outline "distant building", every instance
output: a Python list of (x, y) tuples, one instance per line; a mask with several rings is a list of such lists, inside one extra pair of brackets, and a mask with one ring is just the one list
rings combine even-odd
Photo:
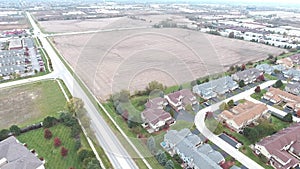
[(198, 85), (194, 86), (193, 88), (193, 92), (205, 99), (209, 99), (215, 97), (219, 95), (222, 95), (230, 91), (232, 91), (238, 88), (239, 87), (237, 83), (231, 77), (227, 76), (214, 80)]
[(161, 109), (146, 109), (141, 113), (141, 117), (143, 121), (143, 122), (142, 126), (150, 133), (155, 132), (160, 130), (166, 126), (172, 125), (175, 121), (173, 117), (169, 114), (171, 113), (165, 111)]
[(164, 140), (161, 144), (164, 149), (169, 152), (172, 157), (174, 154), (178, 154), (180, 158), (184, 161), (185, 167), (185, 168), (204, 169), (222, 169), (219, 164), (224, 164), (225, 160), (221, 153), (212, 149), (212, 147), (208, 144), (203, 144), (204, 140), (202, 140), (196, 135), (192, 134), (190, 130), (186, 128), (179, 131), (173, 130), (168, 131), (164, 136)]
[(256, 104), (252, 102), (248, 101), (244, 102), (246, 103), (241, 103), (229, 110), (224, 110), (219, 116), (219, 120), (225, 122), (228, 126), (229, 127), (236, 131), (240, 131), (245, 127), (250, 124), (254, 122), (267, 112), (268, 110), (267, 106), (263, 104)]
[(295, 111), (299, 110), (300, 108), (300, 96), (297, 96), (292, 94), (285, 91), (283, 91), (277, 88), (271, 87), (270, 87), (268, 91), (263, 97), (265, 99), (270, 101), (275, 104), (280, 103), (280, 102), (285, 103), (284, 107), (286, 107)]
[(259, 142), (255, 144), (255, 150), (256, 154), (261, 154), (265, 156), (270, 162), (270, 163), (274, 168), (279, 169), (288, 169), (295, 168), (299, 167), (300, 151), (300, 135), (299, 137), (300, 129), (300, 123), (295, 123), (295, 124), (276, 133), (271, 136), (267, 137), (263, 139)]
[(267, 64), (259, 64), (261, 65), (257, 65), (256, 68), (257, 69), (264, 73), (271, 75), (274, 71), (274, 69), (271, 65)]
[(276, 61), (276, 64), (279, 64), (285, 66), (287, 68), (292, 68), (294, 65), (292, 60), (290, 59), (292, 58), (287, 58), (289, 57), (281, 59), (280, 59)]
[(300, 65), (300, 54), (297, 54), (293, 55), (289, 57), (292, 61), (295, 65), (296, 64)]
[(282, 72), (284, 76), (285, 77), (295, 81), (300, 81), (300, 70), (295, 69), (291, 68), (292, 69), (285, 70)]
[(0, 142), (0, 168), (3, 169), (45, 169), (43, 162), (33, 153), (31, 152), (23, 145), (13, 136), (10, 137)]
[(24, 48), (23, 47), (23, 40), (20, 38), (13, 38), (9, 40), (9, 48), (7, 49), (12, 50), (16, 50)]
[(262, 73), (257, 69), (255, 68), (250, 68), (252, 69), (247, 69), (243, 71), (236, 72), (236, 73), (232, 75), (233, 80), (238, 81), (239, 81), (243, 80), (245, 84), (249, 84), (255, 82)]
[(193, 106), (199, 104), (196, 98), (191, 91), (187, 89), (182, 89), (184, 90), (177, 91), (164, 96), (164, 97), (168, 102), (171, 107), (177, 111), (177, 112), (181, 110), (185, 110), (185, 106), (189, 105)]

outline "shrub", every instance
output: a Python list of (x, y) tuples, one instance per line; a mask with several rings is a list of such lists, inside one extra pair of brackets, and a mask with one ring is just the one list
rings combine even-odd
[(43, 127), (45, 128), (49, 128), (57, 124), (58, 122), (58, 120), (54, 117), (47, 116), (43, 121)]
[(44, 131), (44, 138), (48, 139), (52, 138), (52, 133), (47, 127)]
[(61, 140), (57, 137), (55, 137), (54, 140), (54, 145), (55, 147), (59, 147), (61, 144)]
[(80, 161), (84, 161), (84, 159), (92, 157), (94, 157), (94, 155), (92, 151), (86, 149), (82, 149), (78, 151), (78, 157)]
[(68, 152), (68, 151), (69, 150), (64, 147), (62, 147), (61, 150), (61, 156), (65, 157), (66, 155), (67, 157)]
[(10, 132), (9, 130), (5, 129), (4, 129), (0, 131), (0, 141), (5, 139), (9, 136)]
[(21, 129), (16, 125), (12, 125), (9, 130), (10, 130), (10, 131), (12, 134), (17, 136), (21, 134)]
[(261, 91), (260, 85), (259, 87), (258, 85), (255, 89), (255, 93), (260, 93)]
[(74, 148), (77, 152), (81, 147), (81, 143), (80, 139), (78, 139), (75, 141)]

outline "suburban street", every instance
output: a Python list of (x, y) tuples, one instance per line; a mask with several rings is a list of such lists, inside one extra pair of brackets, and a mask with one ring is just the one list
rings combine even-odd
[(91, 126), (94, 131), (97, 138), (100, 144), (104, 150), (111, 162), (114, 168), (138, 168), (134, 161), (129, 155), (112, 131), (108, 126), (108, 125), (100, 115), (96, 108), (88, 97), (84, 91), (65, 66), (60, 59), (35, 22), (31, 16), (27, 11), (26, 13), (28, 18), (30, 22), (33, 27), (34, 33), (40, 40), (45, 50), (48, 54), (53, 64), (54, 70), (51, 74), (45, 76), (28, 79), (7, 83), (1, 84), (0, 88), (1, 87), (16, 85), (24, 83), (50, 78), (59, 78), (63, 80), (70, 92), (73, 96), (82, 99), (85, 105), (85, 109), (86, 109), (91, 119)]
[[(211, 112), (218, 110), (220, 105), (224, 102), (228, 102), (230, 100), (237, 101), (242, 99), (246, 99), (255, 103), (263, 103), (259, 101), (254, 99), (250, 96), (250, 95), (254, 93), (256, 86), (246, 91), (245, 91), (226, 99), (222, 101), (205, 108), (199, 111), (195, 117), (195, 124), (197, 128), (204, 136), (222, 149), (245, 166), (250, 169), (256, 169), (263, 168), (258, 164), (248, 157), (241, 152), (236, 149), (213, 133), (205, 126), (205, 121), (204, 123), (206, 112), (212, 111)], [(274, 84), (275, 84), (276, 80), (270, 80), (272, 81), (267, 81), (259, 85), (261, 89), (264, 89)], [(271, 106), (267, 105), (268, 109), (283, 116), (287, 114), (286, 112), (282, 111)], [(292, 117), (295, 122), (299, 122), (300, 120), (300, 119), (296, 117)]]

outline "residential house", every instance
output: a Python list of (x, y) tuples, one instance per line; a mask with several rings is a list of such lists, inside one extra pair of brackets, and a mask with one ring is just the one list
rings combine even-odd
[(265, 156), (269, 161), (272, 166), (277, 169), (286, 169), (295, 168), (299, 167), (300, 151), (300, 135), (299, 137), (300, 129), (300, 123), (296, 123), (291, 126), (280, 131), (270, 136), (263, 139), (259, 142), (255, 144), (255, 151), (257, 154), (261, 154)]
[(286, 85), (285, 90), (286, 91), (295, 95), (296, 95), (300, 96), (300, 82), (293, 82), (295, 83), (290, 82)]
[(229, 127), (236, 131), (240, 131), (246, 126), (254, 122), (267, 112), (268, 110), (267, 106), (263, 104), (256, 104), (250, 101), (246, 101), (243, 103), (241, 103), (229, 110), (224, 110), (219, 116), (219, 120), (225, 122), (228, 126)]
[(177, 112), (181, 110), (185, 110), (185, 108), (187, 105), (191, 105), (193, 106), (197, 104), (199, 104), (196, 98), (191, 91), (187, 89), (182, 89), (184, 90), (177, 91), (164, 96), (164, 97), (168, 102), (171, 107), (177, 111)]
[(288, 57), (286, 58), (280, 59), (276, 61), (276, 64), (279, 64), (285, 66), (287, 68), (292, 68), (294, 65), (292, 60), (290, 60), (292, 59)]
[(257, 69), (262, 72), (270, 75), (274, 72), (274, 69), (271, 65), (267, 64), (259, 64), (261, 65), (257, 65), (256, 68)]
[(300, 54), (296, 54), (291, 56), (290, 57), (290, 58), (294, 64), (296, 64), (300, 65)]
[(281, 65), (274, 65), (272, 66), (275, 72), (275, 70), (277, 70), (281, 72), (287, 69), (285, 66)]
[(297, 96), (292, 94), (285, 91), (283, 91), (277, 88), (271, 87), (270, 87), (267, 93), (264, 94), (263, 98), (270, 101), (275, 104), (282, 103), (280, 102), (285, 103), (284, 107), (286, 107), (295, 111), (296, 111), (300, 109), (300, 96)]
[(143, 121), (143, 122), (142, 126), (147, 129), (148, 132), (150, 133), (158, 131), (164, 127), (167, 126), (174, 124), (175, 121), (173, 117), (167, 112), (161, 109), (154, 109), (148, 108), (141, 113), (141, 117)]
[(173, 157), (174, 154), (178, 154), (179, 156), (184, 162), (186, 166), (185, 168), (204, 169), (220, 169), (222, 168), (218, 165), (225, 162), (225, 160), (221, 153), (217, 152), (218, 151), (213, 150), (209, 144), (203, 144), (204, 139), (203, 141), (196, 135), (192, 134), (190, 130), (186, 128), (179, 131), (173, 130), (168, 131), (165, 135), (164, 138), (164, 142), (161, 143), (161, 144), (165, 150), (166, 149)]
[(13, 136), (10, 137), (0, 142), (0, 168), (3, 169), (45, 169), (44, 164), (36, 155), (30, 151)]
[(247, 69), (243, 71), (236, 72), (236, 73), (232, 75), (233, 80), (240, 82), (239, 81), (243, 80), (245, 84), (249, 84), (255, 82), (262, 73), (257, 69), (255, 68), (250, 68), (252, 69)]
[(158, 97), (156, 98), (150, 99), (146, 102), (145, 106), (146, 108), (155, 109), (163, 109), (165, 105), (166, 106), (168, 104), (164, 98)]
[(285, 77), (295, 81), (300, 81), (300, 70), (294, 69), (290, 69), (283, 71), (284, 78)]
[(238, 88), (239, 87), (237, 83), (229, 76), (227, 76), (214, 80), (198, 85), (194, 86), (193, 88), (193, 92), (205, 99), (209, 99), (215, 97), (219, 95), (222, 95), (230, 91), (232, 91)]

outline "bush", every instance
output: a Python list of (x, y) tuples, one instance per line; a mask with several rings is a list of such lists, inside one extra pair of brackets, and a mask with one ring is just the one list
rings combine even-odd
[(283, 117), (283, 119), (282, 120), (286, 122), (293, 122), (293, 118), (292, 114), (288, 113)]
[(71, 127), (69, 126), (73, 126), (77, 124), (77, 119), (74, 117), (69, 113), (61, 113), (60, 115), (60, 119), (62, 123), (66, 126)]
[(74, 148), (77, 152), (81, 147), (81, 143), (80, 139), (78, 139), (75, 141)]
[(168, 160), (165, 165), (164, 168), (167, 169), (173, 169), (174, 168), (174, 164), (172, 160)]
[(274, 85), (275, 88), (279, 88), (283, 86), (283, 84), (281, 80), (280, 80), (276, 81), (276, 83)]
[(49, 128), (57, 124), (58, 122), (58, 120), (54, 117), (47, 116), (43, 121), (43, 127), (45, 128)]
[(12, 125), (9, 130), (10, 130), (10, 131), (12, 134), (17, 136), (21, 134), (21, 129), (16, 125)]
[(75, 138), (76, 138), (80, 135), (81, 129), (79, 125), (79, 124), (76, 125), (71, 127), (71, 130), (70, 137)]
[(52, 133), (47, 127), (44, 131), (44, 138), (48, 139), (52, 138)]
[(94, 157), (94, 155), (92, 151), (86, 149), (82, 149), (78, 151), (78, 157), (80, 161), (84, 161), (87, 157), (88, 158)]
[(5, 139), (9, 136), (10, 132), (9, 130), (5, 129), (4, 129), (0, 131), (0, 141)]
[(55, 147), (59, 147), (61, 144), (61, 140), (57, 137), (55, 137), (54, 140), (54, 145)]
[(69, 150), (64, 147), (62, 147), (61, 150), (61, 156), (65, 157), (66, 155), (67, 157), (68, 152), (68, 151)]

